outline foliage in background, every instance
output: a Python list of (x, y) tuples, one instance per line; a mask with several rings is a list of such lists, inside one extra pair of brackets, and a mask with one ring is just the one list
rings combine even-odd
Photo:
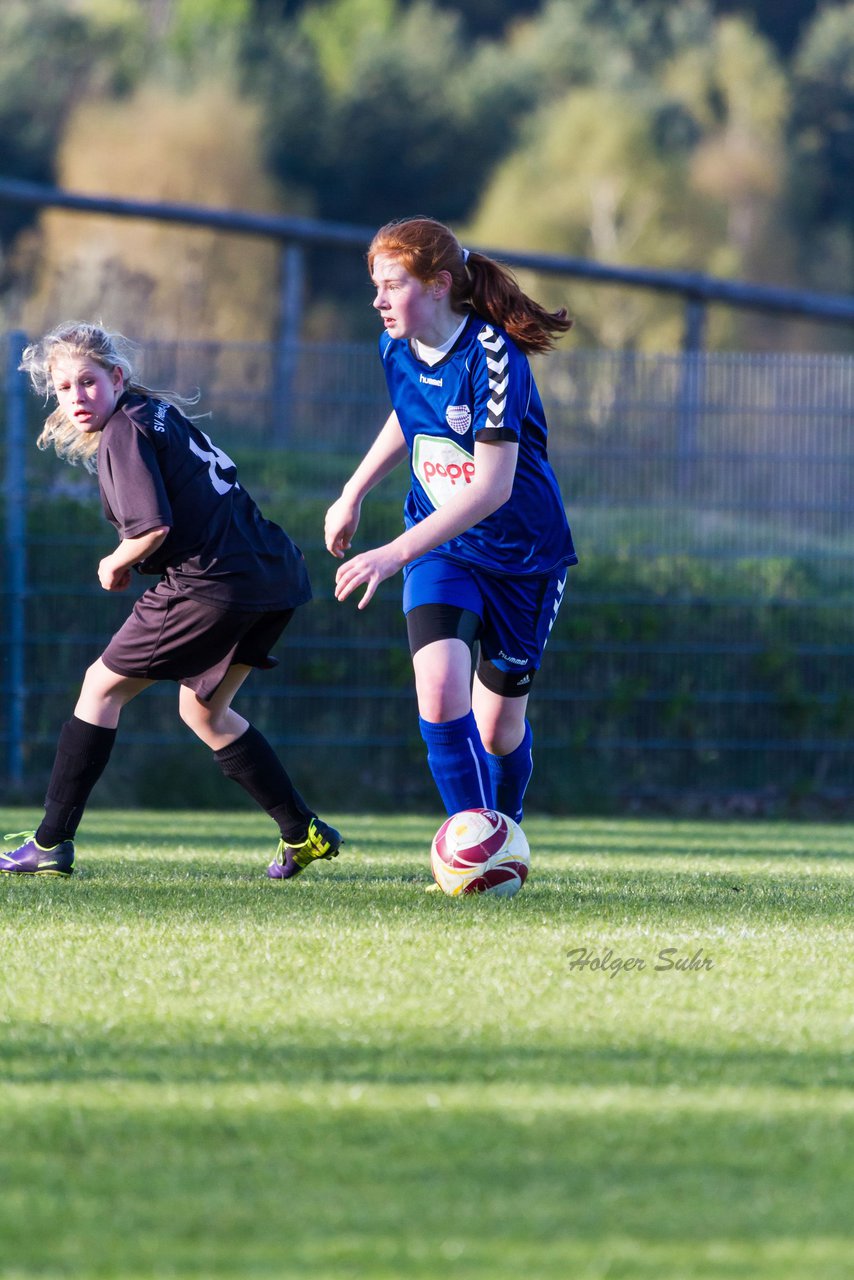
[[(59, 2), (39, 4), (38, 22), (33, 21), (33, 6), (24, 0), (7, 0), (0, 8), (0, 146), (3, 176), (48, 183), (55, 177), (54, 161), (66, 120), (66, 115), (73, 97), (88, 85), (107, 43), (83, 18)], [(33, 219), (29, 209), (0, 204), (0, 244), (7, 249), (20, 229)]]
[[(137, 338), (261, 341), (271, 338), (278, 309), (279, 252), (275, 244), (259, 238), (229, 235), (212, 230), (177, 228), (157, 222), (87, 216), (51, 209), (42, 215), (38, 261), (34, 265), (32, 288), (23, 310), (23, 326), (34, 333), (59, 317), (94, 317)], [(68, 187), (113, 195), (132, 193), (135, 198), (240, 207), (250, 202), (257, 211), (274, 211), (281, 202), (259, 159), (257, 106), (236, 93), (227, 76), (214, 72), (195, 82), (192, 93), (168, 82), (143, 81), (133, 92), (114, 101), (86, 98), (71, 114), (57, 162), (59, 182)]]
[(267, 160), (286, 185), (294, 183), (311, 193), (317, 216), (368, 225), (425, 209), (446, 220), (459, 219), (472, 207), (494, 161), (513, 141), (520, 112), (533, 99), (533, 86), (522, 84), (508, 53), (491, 45), (472, 51), (461, 38), (458, 19), (423, 2), (402, 13), (396, 0), (334, 0), (322, 9), (310, 6), (294, 29), (281, 29), (255, 86), (265, 106)]
[(792, 168), (791, 197), (796, 224), (814, 228), (819, 236), (820, 254), (801, 253), (804, 269), (815, 274), (820, 287), (833, 288), (832, 280), (843, 277), (851, 288), (854, 235), (854, 4), (822, 10), (799, 49), (793, 64), (793, 86), (794, 106), (791, 123)]
[[(843, 291), (854, 274), (851, 174), (854, 145), (854, 3), (785, 5), (720, 1), (546, 0), (487, 5), (477, 0), (128, 0), (8, 0), (0, 12), (0, 134), (7, 175), (62, 182), (79, 190), (311, 215), (366, 227), (417, 212), (430, 212), (491, 247), (508, 246)], [(16, 234), (35, 214), (0, 208), (6, 247), (5, 323), (20, 323), (22, 301), (66, 311), (65, 298), (99, 296), (115, 259), (128, 315), (148, 317), (161, 308), (184, 332), (211, 309), (216, 336), (258, 330), (270, 337), (270, 306), (258, 298), (258, 278), (272, 275), (243, 242), (234, 256), (199, 232), (126, 233), (76, 232), (60, 261), (49, 216), (34, 220), (41, 233)], [(674, 307), (663, 300), (578, 287), (569, 300), (583, 340), (603, 346), (674, 347), (680, 334)], [(308, 331), (318, 337), (368, 336), (370, 313), (356, 301), (364, 281), (360, 262), (339, 254), (312, 257)], [(802, 330), (715, 315), (710, 345), (752, 347), (802, 343)], [(832, 348), (846, 344), (848, 334), (826, 327), (808, 339)], [(198, 281), (221, 266), (218, 299), (211, 302)]]
[[(590, 67), (578, 68), (576, 84), (551, 75), (555, 95), (530, 120), (519, 148), (496, 170), (467, 233), (477, 241), (519, 249), (532, 247), (610, 262), (692, 270), (701, 262), (713, 274), (779, 279), (781, 273), (780, 230), (774, 226), (774, 202), (783, 183), (783, 130), (786, 108), (785, 79), (769, 47), (739, 19), (715, 23), (696, 6), (672, 16), (663, 47), (669, 52), (650, 77), (642, 73), (642, 57), (630, 57), (631, 43), (611, 47), (610, 63), (594, 48)], [(572, 305), (584, 340), (614, 348), (631, 346), (657, 351), (678, 347), (682, 319), (671, 302), (651, 293), (595, 289), (573, 284)], [(560, 48), (560, 0), (552, 6), (554, 39), (544, 39), (538, 30), (535, 62), (548, 79), (550, 66), (565, 70), (571, 61)], [(736, 320), (729, 315), (714, 318), (713, 342), (736, 337)], [(549, 287), (554, 302), (566, 281)]]

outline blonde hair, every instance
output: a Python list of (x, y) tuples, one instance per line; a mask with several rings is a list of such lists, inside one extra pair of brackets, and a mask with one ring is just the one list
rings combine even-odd
[[(124, 391), (156, 397), (189, 406), (198, 400), (179, 396), (172, 392), (158, 391), (147, 387), (136, 379), (134, 369), (136, 347), (120, 333), (111, 333), (98, 325), (76, 321), (61, 324), (25, 348), (19, 369), (28, 373), (34, 390), (47, 399), (54, 394), (52, 369), (58, 358), (65, 357), (91, 360), (111, 374), (117, 367), (123, 374)], [(48, 416), (36, 443), (40, 449), (54, 448), (57, 455), (73, 465), (79, 463), (92, 473), (96, 472), (100, 432), (81, 432), (58, 406)]]
[(509, 269), (487, 255), (475, 251), (465, 252), (449, 228), (436, 220), (424, 217), (414, 217), (388, 223), (377, 231), (368, 250), (368, 266), (372, 273), (375, 256), (385, 253), (400, 262), (407, 272), (425, 283), (433, 282), (441, 271), (447, 271), (451, 277), (450, 303), (453, 310), (461, 313), (472, 311), (505, 330), (525, 354), (549, 350), (554, 344), (554, 337), (569, 330), (572, 324), (565, 307), (552, 313), (525, 294)]

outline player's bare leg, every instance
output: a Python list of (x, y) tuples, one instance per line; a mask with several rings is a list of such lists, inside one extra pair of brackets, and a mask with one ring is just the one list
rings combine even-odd
[(211, 750), (218, 751), (228, 746), (244, 734), (249, 726), (249, 722), (231, 707), (231, 703), (252, 670), (248, 665), (236, 664), (229, 668), (221, 683), (208, 701), (202, 701), (188, 686), (181, 686), (179, 693), (179, 713), (182, 720)]
[(449, 638), (434, 641), (420, 649), (412, 657), (419, 713), (425, 720), (438, 723), (453, 720), (465, 715), (471, 710), (471, 654), (468, 646), (461, 639)]
[(529, 699), (528, 695), (517, 697), (504, 697), (485, 687), (475, 675), (472, 688), (472, 706), (484, 746), (488, 753), (499, 756), (508, 755), (520, 745), (525, 733), (526, 714)]
[(473, 709), (483, 742), (492, 782), (495, 808), (520, 822), (523, 815), (523, 798), (533, 770), (531, 749), (532, 731), (526, 716), (529, 695), (506, 697), (486, 688), (475, 675), (472, 691)]
[(242, 716), (232, 708), (231, 703), (253, 668), (242, 664), (233, 664), (211, 698), (205, 702), (186, 686), (180, 687), (179, 712), (182, 719), (213, 752), (223, 775), (241, 786), (279, 826), (280, 838), (274, 859), (267, 869), (268, 877), (275, 880), (292, 879), (313, 862), (336, 857), (343, 842), (340, 833), (313, 813), (294, 786), (287, 772), (269, 742)]
[(141, 692), (156, 682), (152, 680), (123, 676), (110, 671), (99, 658), (87, 669), (74, 712), (75, 717), (89, 724), (112, 729), (116, 729), (123, 707)]

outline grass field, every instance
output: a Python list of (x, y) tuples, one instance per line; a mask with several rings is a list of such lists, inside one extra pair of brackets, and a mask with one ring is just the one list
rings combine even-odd
[[(339, 816), (347, 853), (290, 884), (270, 884), (262, 873), (272, 848), (267, 820), (250, 815), (92, 812), (86, 820), (72, 881), (0, 879), (3, 992), (0, 1010), (0, 1274), (7, 1280), (61, 1277), (362, 1280), (841, 1280), (854, 1275), (852, 1192), (854, 1157), (852, 946), (854, 826), (530, 819), (533, 875), (515, 900), (453, 899), (426, 893), (430, 820)], [(4, 832), (22, 829), (35, 814), (4, 810)]]

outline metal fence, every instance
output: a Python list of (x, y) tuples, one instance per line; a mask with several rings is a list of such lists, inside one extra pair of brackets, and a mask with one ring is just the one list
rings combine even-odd
[[(551, 455), (563, 488), (580, 558), (530, 704), (536, 763), (530, 808), (566, 812), (667, 806), (755, 812), (811, 803), (841, 813), (854, 795), (854, 637), (851, 619), (854, 359), (843, 356), (697, 354), (662, 356), (566, 350), (537, 362), (537, 376), (549, 414)], [(143, 351), (146, 382), (185, 393), (201, 386), (213, 438), (237, 458), (244, 484), (305, 549), (315, 588), (314, 604), (300, 611), (282, 643), (278, 670), (253, 677), (240, 697), (240, 708), (279, 746), (300, 786), (340, 808), (436, 805), (421, 745), (396, 581), (386, 585), (363, 613), (332, 598), (335, 564), (321, 547), (322, 514), (388, 412), (375, 347), (294, 343), (283, 378), (280, 346), (151, 345)], [(82, 672), (129, 609), (128, 599), (99, 591), (94, 567), (113, 542), (90, 478), (35, 450), (40, 408), (15, 370), (21, 336), (6, 340), (2, 647), (4, 696), (0, 716), (5, 797), (36, 803), (42, 796), (58, 728), (71, 709)], [(157, 686), (128, 706), (100, 801), (163, 805), (241, 803), (177, 718), (174, 688)], [(360, 539), (363, 546), (398, 532), (405, 476), (391, 477), (366, 503)]]

